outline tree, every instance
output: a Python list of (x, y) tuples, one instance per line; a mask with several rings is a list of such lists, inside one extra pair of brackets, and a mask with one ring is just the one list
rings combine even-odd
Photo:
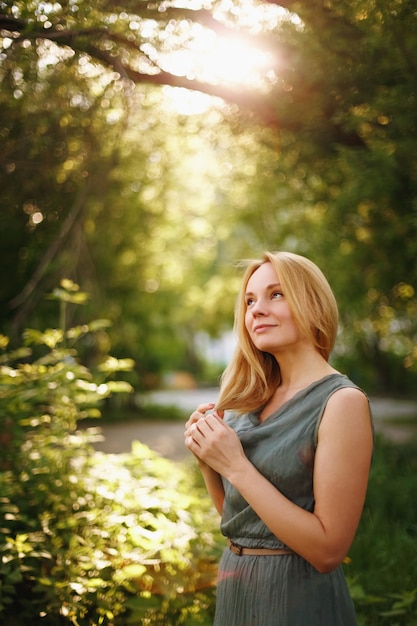
[[(251, 5), (238, 2), (227, 8), (215, 1), (208, 9), (186, 9), (163, 4), (103, 1), (90, 7), (85, 3), (2, 2), (4, 14), (0, 23), (4, 40), (2, 82), (18, 100), (28, 93), (47, 54), (56, 60), (48, 68), (52, 103), (57, 70), (72, 68), (74, 78), (81, 75), (85, 85), (77, 91), (80, 104), (74, 123), (80, 125), (95, 100), (103, 121), (110, 112), (103, 102), (124, 98), (119, 86), (138, 93), (143, 100), (150, 99), (165, 85), (197, 90), (220, 98), (231, 106), (216, 105), (228, 122), (235, 142), (247, 140), (244, 152), (251, 157), (250, 173), (233, 173), (230, 193), (222, 194), (223, 207), (237, 206), (235, 222), (220, 210), (226, 233), (227, 247), (218, 242), (202, 264), (197, 263), (200, 283), (220, 264), (263, 247), (289, 247), (309, 255), (325, 268), (337, 292), (347, 335), (345, 345), (372, 362), (384, 389), (397, 371), (397, 385), (404, 379), (401, 372), (415, 365), (416, 253), (416, 159), (413, 147), (413, 132), (416, 128), (416, 66), (413, 53), (416, 42), (416, 17), (410, 2), (399, 0), (387, 6), (383, 0), (358, 0), (334, 4), (292, 0)], [(227, 38), (241, 36), (272, 53), (273, 60), (260, 89), (242, 88), (167, 71), (167, 55), (191, 47), (202, 28)], [(193, 311), (170, 306), (162, 315), (191, 328)], [(18, 125), (6, 124), (4, 132), (16, 151), (20, 134)], [(6, 157), (7, 189), (17, 160)], [(191, 306), (203, 311), (204, 302), (194, 288)], [(123, 163), (113, 152), (106, 170), (114, 176), (114, 163)], [(161, 201), (172, 193), (168, 183), (157, 192)], [(181, 263), (183, 270), (191, 265), (193, 245)], [(109, 185), (109, 194), (125, 188), (120, 180)], [(144, 253), (143, 275), (151, 272)], [(141, 215), (150, 214), (149, 205), (141, 204)], [(148, 215), (143, 224), (155, 225), (156, 219)], [(99, 97), (92, 91), (105, 81)], [(183, 127), (185, 133), (194, 126), (187, 120)], [(169, 223), (163, 239), (169, 243)], [(246, 24), (259, 25), (258, 34)], [(204, 128), (208, 119), (202, 119), (199, 128)], [(21, 282), (27, 284), (28, 271)]]

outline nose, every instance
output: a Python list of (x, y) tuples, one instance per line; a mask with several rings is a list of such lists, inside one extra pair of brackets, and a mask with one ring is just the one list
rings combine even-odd
[(258, 316), (262, 316), (266, 315), (266, 309), (262, 299), (257, 299), (253, 304), (251, 308), (252, 315), (255, 317)]

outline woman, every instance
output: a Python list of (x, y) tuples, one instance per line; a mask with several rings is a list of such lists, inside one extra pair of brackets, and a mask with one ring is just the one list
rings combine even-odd
[(196, 457), (212, 500), (222, 517), (221, 528), (229, 543), (219, 564), (215, 626), (353, 626), (357, 621), (341, 566), (354, 537), (364, 504), (373, 446), (372, 425), (367, 397), (354, 383), (333, 368), (328, 361), (337, 333), (338, 315), (335, 298), (322, 272), (307, 258), (287, 252), (268, 253), (248, 265), (237, 304), (235, 324), (238, 342), (233, 358), (223, 374), (218, 404), (201, 404), (186, 423), (185, 444)]

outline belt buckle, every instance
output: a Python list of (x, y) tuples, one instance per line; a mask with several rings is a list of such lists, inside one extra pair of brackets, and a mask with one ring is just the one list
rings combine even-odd
[(243, 552), (243, 546), (236, 544), (232, 541), (230, 539), (230, 549), (234, 554), (238, 556), (242, 556)]

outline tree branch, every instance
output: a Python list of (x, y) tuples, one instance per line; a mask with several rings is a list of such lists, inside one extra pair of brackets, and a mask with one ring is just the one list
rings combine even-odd
[[(140, 49), (137, 42), (102, 27), (85, 28), (77, 30), (37, 29), (27, 33), (23, 32), (25, 26), (23, 22), (6, 16), (0, 16), (0, 26), (21, 34), (13, 40), (15, 44), (23, 38), (38, 39), (47, 39), (61, 45), (68, 46), (80, 54), (86, 54), (118, 73), (121, 78), (130, 80), (136, 84), (166, 85), (196, 91), (220, 98), (229, 103), (234, 104), (247, 113), (251, 114), (263, 124), (274, 129), (286, 129), (296, 133), (306, 127), (304, 120), (296, 120), (291, 116), (287, 118), (280, 117), (277, 109), (273, 104), (270, 96), (247, 89), (236, 89), (175, 75), (162, 70), (155, 64), (155, 72), (144, 72), (133, 69), (116, 54), (112, 54), (99, 45), (101, 42), (110, 41), (139, 55), (146, 56)], [(183, 17), (192, 20), (196, 18), (210, 28), (214, 28), (218, 32), (239, 34), (213, 18), (210, 12), (203, 9), (195, 10), (171, 7), (163, 12), (158, 12), (158, 18), (163, 20), (165, 16), (170, 19)], [(346, 133), (342, 127), (332, 124), (330, 120), (328, 130), (334, 141), (349, 146), (364, 146), (362, 139), (354, 132)], [(264, 1), (291, 9), (302, 6), (303, 2), (267, 0)], [(287, 51), (291, 57), (289, 47)]]
[(5, 15), (0, 15), (0, 31), (3, 30), (10, 32), (21, 32), (26, 28), (27, 24), (22, 20)]
[(255, 114), (262, 119), (263, 123), (272, 126), (277, 126), (276, 110), (268, 102), (266, 97), (263, 94), (257, 95), (252, 92), (241, 90), (240, 91), (220, 85), (216, 85), (172, 74), (161, 70), (154, 74), (141, 72), (133, 69), (125, 65), (117, 58), (110, 55), (106, 52), (93, 46), (89, 46), (89, 53), (94, 58), (100, 60), (124, 77), (129, 79), (136, 84), (152, 84), (156, 85), (177, 87), (196, 91), (220, 98)]

